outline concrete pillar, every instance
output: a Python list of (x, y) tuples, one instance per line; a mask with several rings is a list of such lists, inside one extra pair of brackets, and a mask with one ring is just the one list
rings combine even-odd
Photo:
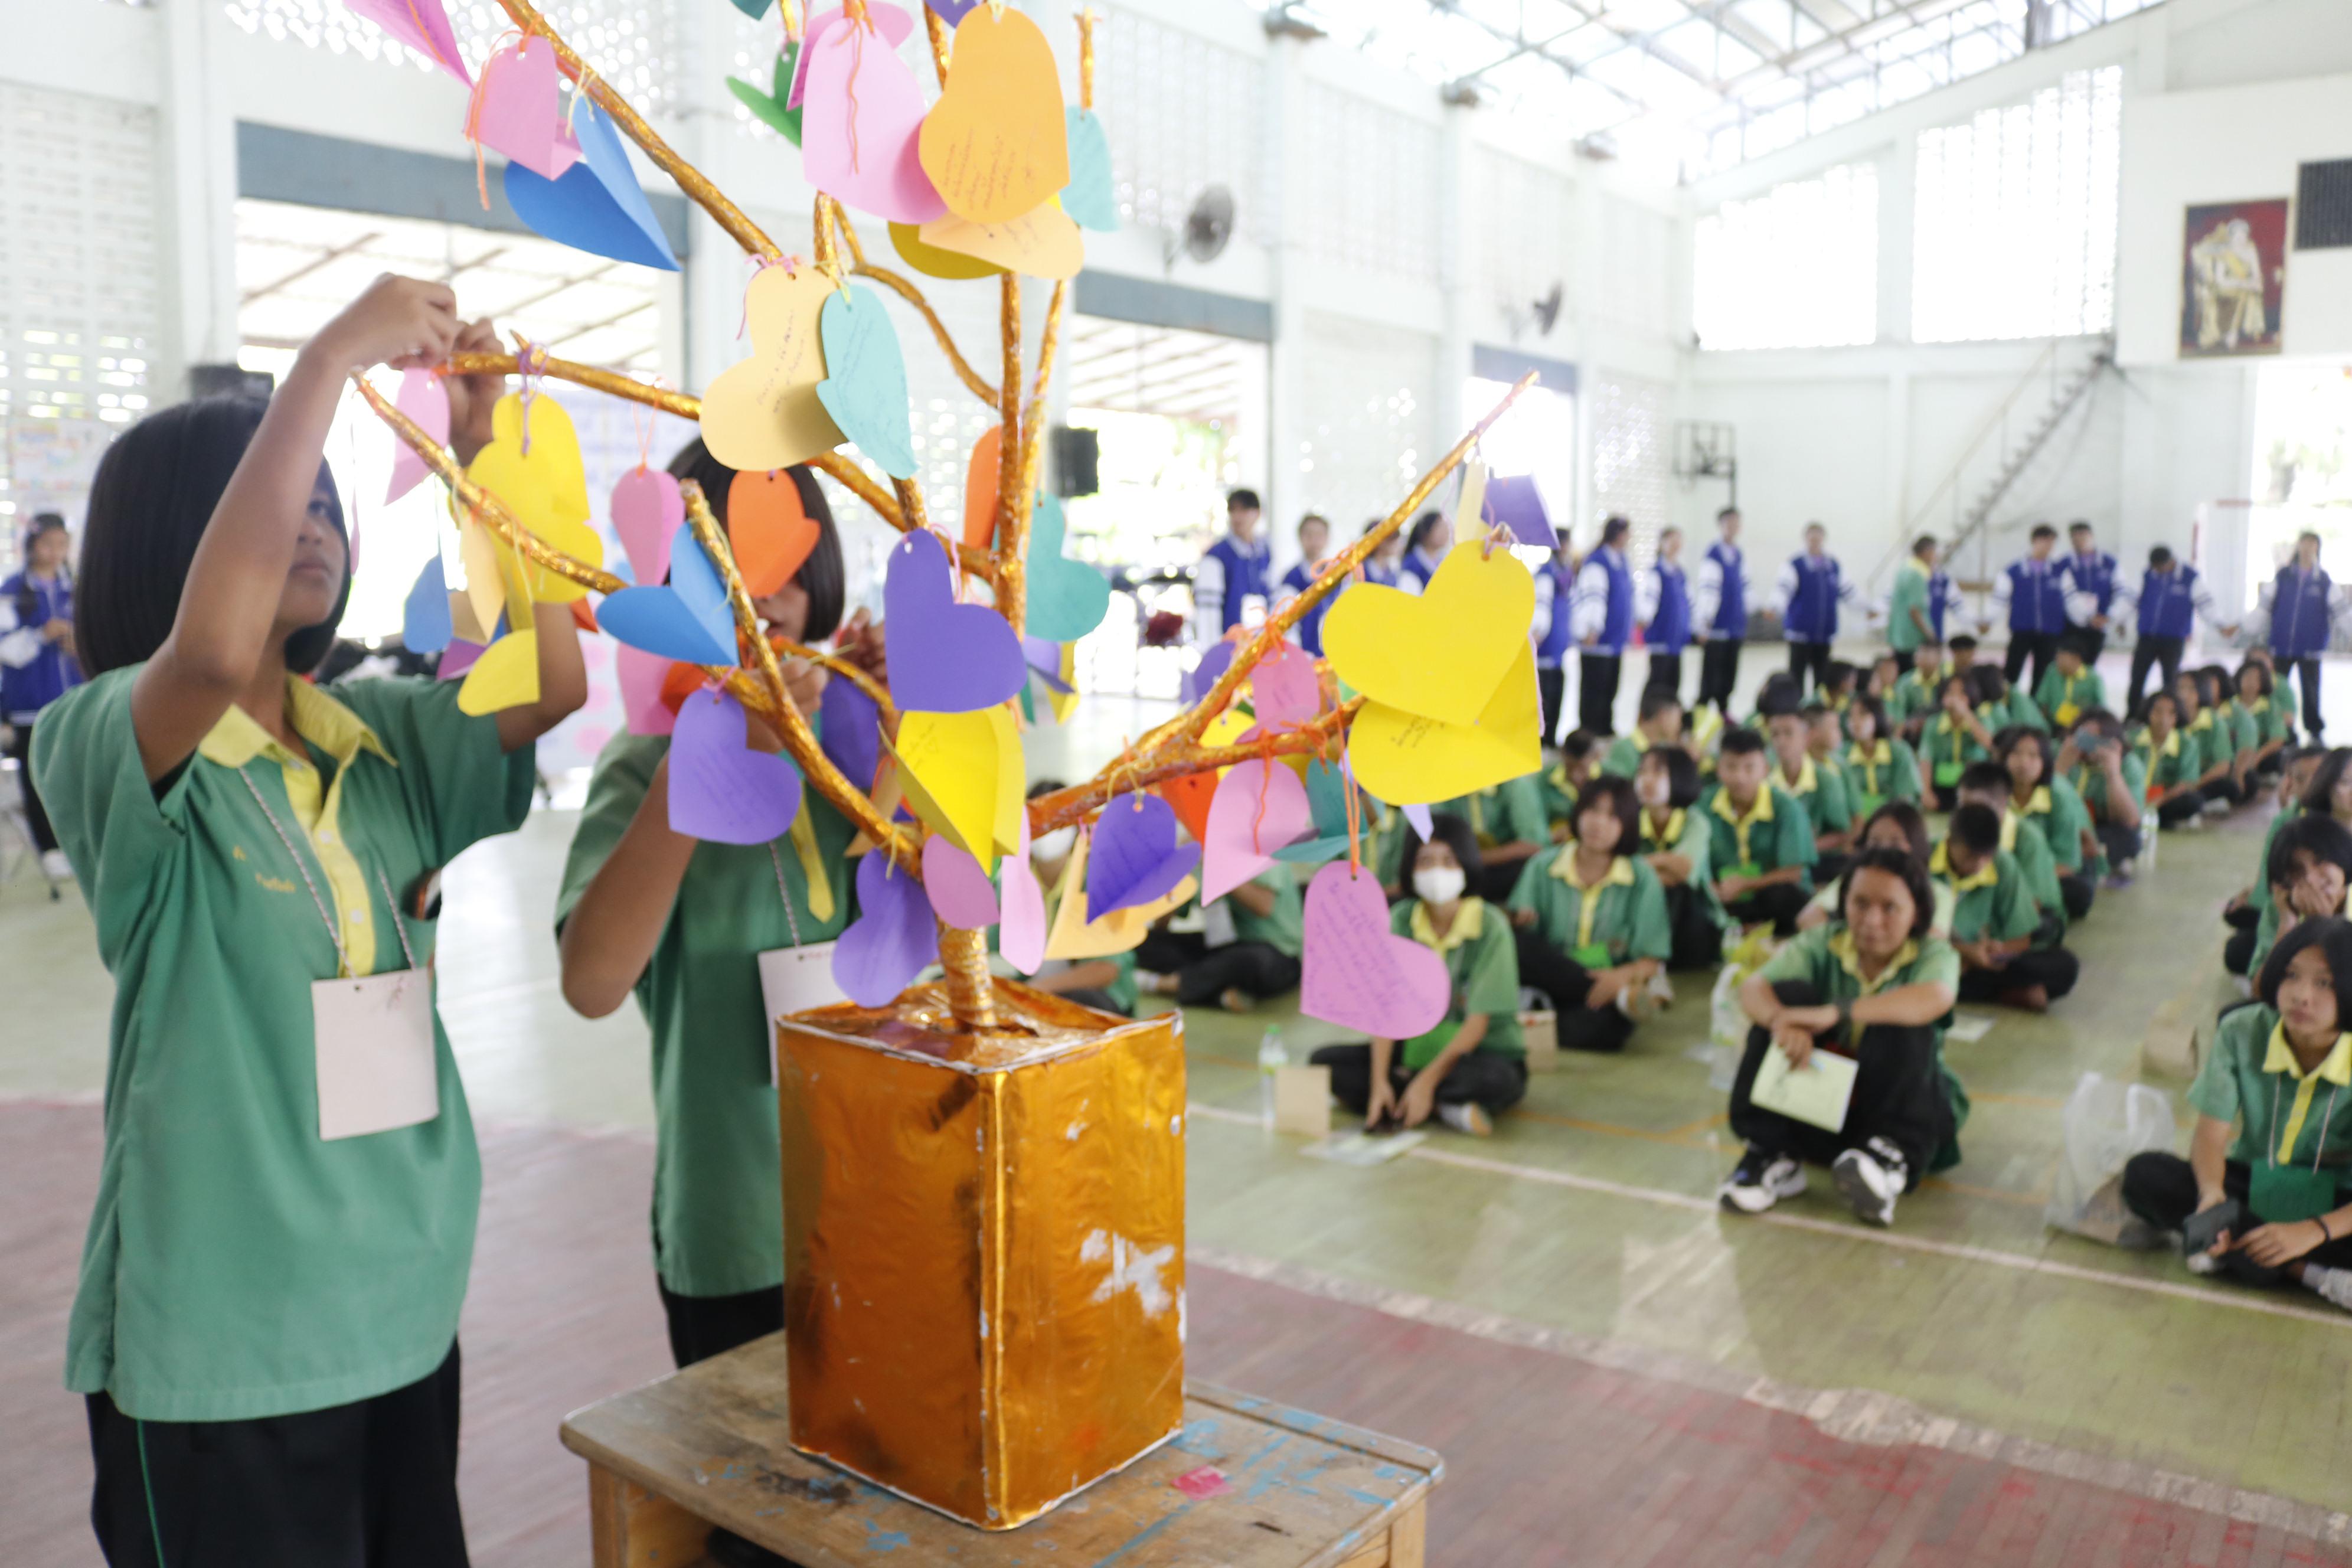
[(234, 121), (214, 58), (214, 35), (227, 24), (218, 6), (201, 0), (172, 0), (162, 8), (164, 37), (159, 123), (162, 247), (164, 259), (163, 335), (152, 385), (158, 405), (187, 396), (189, 365), (234, 362), (239, 342), (236, 247), (236, 164)]
[(1267, 445), (1269, 465), (1262, 486), (1268, 518), (1287, 518), (1305, 506), (1307, 488), (1301, 481), (1301, 463), (1307, 438), (1304, 418), (1307, 291), (1310, 271), (1306, 254), (1306, 203), (1297, 182), (1307, 175), (1300, 38), (1286, 36), (1270, 38), (1266, 58), (1265, 124), (1269, 196), (1276, 204), (1277, 231), (1273, 258), (1274, 339), (1268, 354)]

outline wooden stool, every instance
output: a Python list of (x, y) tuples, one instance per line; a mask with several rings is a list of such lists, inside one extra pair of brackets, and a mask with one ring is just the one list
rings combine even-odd
[(979, 1531), (799, 1453), (789, 1447), (785, 1340), (778, 1333), (572, 1414), (562, 1426), (562, 1443), (589, 1462), (593, 1568), (693, 1568), (711, 1528), (723, 1527), (806, 1568), (849, 1568), (887, 1557), (892, 1568), (1053, 1563), (1069, 1568), (1114, 1560), (1124, 1568), (1223, 1564), (1235, 1568), (1424, 1568), (1425, 1498), (1444, 1472), (1435, 1452), (1307, 1413), (1188, 1380), (1185, 1426), (1178, 1437), (1026, 1526), (999, 1534)]

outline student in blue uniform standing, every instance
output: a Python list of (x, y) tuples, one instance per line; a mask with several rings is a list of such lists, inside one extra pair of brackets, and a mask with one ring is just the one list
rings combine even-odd
[(2160, 669), (2163, 690), (2171, 690), (2177, 683), (2185, 645), (2200, 617), (2225, 637), (2234, 637), (2238, 626), (2221, 623), (2210, 587), (2194, 567), (2178, 560), (2168, 548), (2160, 544), (2151, 550), (2147, 569), (2137, 587), (2118, 589), (2116, 605), (2133, 614), (2137, 634), (2126, 706), (2126, 711), (2139, 711), (2150, 669)]
[(60, 850), (29, 766), (32, 730), (39, 712), (83, 680), (73, 649), (73, 583), (68, 561), (71, 541), (64, 519), (57, 513), (37, 514), (26, 542), (26, 567), (0, 584), (0, 717), (11, 729), (9, 753), (19, 764), (19, 783), (27, 825), (46, 876), (54, 881), (70, 879), (70, 862)]
[[(1303, 593), (1313, 583), (1328, 552), (1329, 526), (1327, 519), (1310, 512), (1301, 519), (1297, 531), (1302, 558), (1283, 576), (1280, 586), (1286, 598)], [(1313, 658), (1323, 657), (1319, 626), (1338, 595), (1327, 595), (1299, 618), (1295, 629), (1300, 647)]]
[(1258, 496), (1253, 490), (1239, 488), (1227, 497), (1228, 532), (1209, 547), (1194, 574), (1195, 639), (1202, 649), (1213, 647), (1231, 628), (1248, 624), (1252, 601), (1261, 613), (1271, 601), (1270, 546), (1261, 536), (1262, 512)]
[[(1401, 582), (1401, 563), (1406, 542), (1402, 533), (1392, 532), (1382, 539), (1362, 563), (1365, 581), (1381, 586), (1399, 586)], [(1375, 518), (1367, 522), (1361, 533), (1369, 535), (1382, 526), (1386, 519)]]
[(1567, 652), (1574, 643), (1572, 610), (1576, 571), (1569, 530), (1555, 530), (1556, 551), (1534, 574), (1536, 603), (1530, 635), (1535, 641), (1543, 742), (1549, 743), (1556, 733), (1564, 702)]
[(1859, 603), (1855, 586), (1843, 576), (1841, 563), (1825, 551), (1826, 531), (1816, 521), (1804, 529), (1804, 549), (1783, 568), (1777, 584), (1777, 595), (1790, 647), (1789, 671), (1796, 679), (1801, 696), (1809, 676), (1817, 681), (1826, 669), (1839, 628), (1840, 605)]
[(1659, 534), (1656, 561), (1638, 584), (1637, 618), (1645, 628), (1644, 639), (1651, 654), (1645, 689), (1663, 689), (1674, 694), (1678, 701), (1684, 653), (1692, 637), (1692, 605), (1688, 582), (1680, 560), (1682, 540), (1679, 529), (1666, 528)]
[(1396, 585), (1415, 595), (1423, 593), (1453, 543), (1451, 522), (1440, 512), (1433, 510), (1422, 514), (1412, 525), (1403, 554), (1398, 564), (1399, 578)]
[(1596, 733), (1614, 733), (1613, 712), (1621, 679), (1623, 654), (1633, 636), (1635, 620), (1635, 590), (1625, 550), (1632, 531), (1629, 519), (1611, 515), (1604, 523), (1601, 542), (1588, 557), (1577, 576), (1570, 619), (1580, 651), (1580, 727)]
[(2042, 522), (2032, 530), (2028, 553), (2010, 564), (1993, 584), (1993, 603), (2006, 609), (2009, 642), (2002, 672), (2011, 687), (2021, 685), (2021, 675), (2031, 659), (2032, 674), (2022, 689), (2030, 690), (2040, 683), (2056, 651), (2059, 637), (2067, 630), (2066, 582), (2061, 564), (2053, 559), (2058, 535), (2053, 526)]
[[(91, 489), (76, 633), (91, 679), (48, 709), (37, 731), (34, 763), (115, 980), (101, 1173), (67, 1347), (67, 1386), (86, 1395), (94, 1470), (92, 1525), (114, 1568), (248, 1568), (255, 1563), (460, 1568), (467, 1562), (457, 1484), (460, 1375), (457, 1336), (478, 1213), (479, 1163), (463, 1088), (431, 999), (436, 873), (476, 840), (520, 826), (534, 792), (534, 742), (584, 701), (587, 683), (568, 605), (537, 607), (538, 700), (490, 716), (466, 715), (457, 682), (366, 679), (329, 691), (302, 679), (326, 656), (349, 594), (349, 542), (322, 451), (351, 374), (374, 364), (423, 368), (498, 342), (488, 321), (461, 329), (446, 286), (381, 277), (300, 349), (271, 400), (209, 399), (160, 411), (115, 438)], [(452, 431), (461, 461), (488, 441), (498, 378), (448, 377)], [(375, 1070), (352, 1075), (350, 1047), (364, 1039)]]
[(2099, 549), (2090, 522), (2076, 520), (2068, 529), (2071, 554), (2061, 563), (2067, 618), (2077, 632), (2086, 651), (2085, 662), (2095, 668), (2104, 650), (2120, 585), (2116, 557)]
[(1746, 635), (1751, 593), (1745, 557), (1738, 543), (1743, 520), (1737, 507), (1726, 507), (1717, 515), (1718, 539), (1710, 545), (1699, 565), (1694, 594), (1692, 630), (1702, 645), (1701, 675), (1694, 707), (1713, 704), (1725, 721), (1738, 683), (1740, 652)]
[(2308, 531), (2298, 536), (2294, 556), (2263, 590), (2256, 613), (2268, 622), (2267, 646), (2278, 668), (2291, 668), (2301, 694), (2304, 729), (2315, 744), (2322, 739), (2325, 721), (2320, 703), (2321, 655), (2326, 651), (2341, 622), (2352, 608), (2352, 591), (2335, 584), (2320, 562), (2320, 538)]

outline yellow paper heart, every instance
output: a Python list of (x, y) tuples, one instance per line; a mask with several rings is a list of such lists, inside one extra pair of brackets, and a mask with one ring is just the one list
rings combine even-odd
[(978, 258), (923, 243), (917, 225), (892, 223), (887, 227), (895, 248), (908, 267), (928, 276), (949, 280), (969, 280), (1000, 275), (1007, 269)]
[(940, 99), (922, 121), (919, 150), (920, 163), (952, 212), (978, 223), (998, 223), (1031, 212), (1070, 184), (1065, 105), (1051, 45), (1034, 22), (1015, 8), (974, 6), (955, 29), (951, 64)]
[(1046, 687), (1047, 700), (1057, 723), (1067, 723), (1081, 698), (1075, 686), (1075, 646), (1066, 644), (1061, 647), (1058, 670), (1060, 680), (1071, 689), (1066, 692)]
[(820, 313), (834, 289), (824, 274), (805, 264), (792, 271), (780, 265), (762, 268), (751, 281), (745, 294), (745, 317), (754, 350), (751, 357), (725, 370), (710, 383), (702, 403), (700, 426), (708, 449), (722, 463), (740, 471), (762, 471), (793, 466), (841, 444), (845, 438), (824, 408), (815, 391), (825, 374), (819, 332)]
[(509, 633), (487, 647), (464, 677), (458, 695), (458, 707), (467, 715), (480, 716), (538, 701), (540, 686), (536, 633), (530, 629)]
[(1457, 540), (1484, 539), (1486, 531), (1482, 518), (1484, 496), (1488, 478), (1486, 465), (1473, 458), (1464, 465), (1462, 485), (1454, 513), (1453, 537)]
[(1084, 267), (1085, 250), (1081, 230), (1053, 200), (1036, 209), (999, 223), (979, 223), (953, 215), (922, 225), (919, 233), (923, 242), (941, 250), (966, 255), (994, 264), (994, 268), (1054, 279), (1072, 279)]
[(998, 854), (1017, 854), (1020, 850), (1021, 826), (1025, 811), (1026, 766), (1018, 724), (1010, 707), (1001, 706), (985, 710), (994, 721), (998, 766), (995, 805), (992, 832)]
[(456, 590), (447, 595), (451, 618), (453, 637), (478, 645), (487, 644), (491, 638), (490, 628), (483, 626), (478, 621), (470, 595), (461, 590)]
[(1532, 648), (1522, 637), (1516, 658), (1475, 724), (1449, 724), (1368, 700), (1351, 727), (1348, 759), (1357, 782), (1379, 800), (1393, 805), (1429, 804), (1454, 799), (1535, 771), (1540, 766), (1540, 708)]
[[(965, 713), (906, 712), (902, 714), (896, 746), (907, 802), (922, 821), (992, 869), (1004, 773), (1001, 753), (1002, 708)], [(1017, 812), (1020, 787), (1013, 788)]]
[[(1507, 549), (1486, 555), (1475, 542), (1458, 545), (1447, 554), (1420, 597), (1379, 584), (1356, 584), (1340, 595), (1323, 623), (1324, 652), (1341, 679), (1380, 705), (1460, 727), (1477, 722), (1504, 678), (1528, 652), (1534, 602), (1533, 579)], [(1362, 781), (1384, 800), (1398, 801)]]
[(1058, 901), (1045, 950), (1048, 959), (1073, 960), (1108, 956), (1135, 949), (1157, 920), (1189, 901), (1198, 888), (1197, 877), (1187, 877), (1165, 897), (1149, 904), (1113, 910), (1093, 922), (1084, 920), (1086, 867), (1091, 837), (1082, 830), (1076, 842), (1056, 895)]
[[(467, 477), (498, 498), (523, 526), (540, 539), (593, 567), (603, 564), (602, 539), (586, 524), (591, 513), (580, 446), (569, 415), (549, 395), (534, 395), (527, 410), (520, 394), (508, 394), (494, 407), (494, 437), (468, 467)], [(583, 596), (586, 590), (564, 578), (534, 566), (527, 576), (527, 594), (546, 603), (567, 603)], [(468, 557), (468, 592), (473, 593), (472, 558)]]
[(460, 556), (466, 577), (465, 594), (477, 636), (467, 637), (470, 641), (488, 642), (494, 634), (508, 595), (502, 566), (500, 542), (488, 527), (470, 521), (460, 526)]

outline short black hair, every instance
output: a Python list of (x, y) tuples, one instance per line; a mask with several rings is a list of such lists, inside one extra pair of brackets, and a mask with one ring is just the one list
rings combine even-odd
[(1718, 525), (1727, 518), (1736, 517), (1739, 515), (1739, 509), (1736, 506), (1728, 505), (1720, 509), (1716, 515), (1716, 520)]
[(2071, 653), (2087, 666), (2095, 664), (2102, 643), (2097, 635), (2081, 628), (2072, 628), (2061, 635), (2057, 646), (2058, 653)]
[(1589, 781), (1578, 795), (1570, 823), (1571, 834), (1584, 813), (1597, 803), (1607, 801), (1622, 832), (1613, 854), (1633, 855), (1639, 850), (1639, 803), (1632, 780), (1614, 774), (1604, 774)]
[(2159, 544), (2151, 549), (2148, 558), (2149, 568), (2159, 571), (2168, 567), (2174, 563), (2175, 556), (2168, 547)]
[(1572, 731), (1558, 743), (1564, 759), (1585, 761), (1600, 746), (1600, 737), (1591, 731), (1580, 728)]
[(2036, 542), (2045, 539), (2054, 541), (2058, 536), (2058, 531), (2052, 525), (2046, 522), (2035, 524), (2031, 531), (2030, 540)]
[(1866, 843), (1870, 828), (1882, 820), (1892, 821), (1902, 830), (1911, 847), (1910, 852), (1924, 868), (1932, 851), (1932, 845), (1925, 816), (1915, 804), (1903, 801), (1889, 801), (1880, 806), (1863, 823), (1854, 841), (1859, 845)]
[(2283, 825), (2274, 838), (2264, 866), (2265, 885), (2273, 886), (2295, 880), (2301, 859), (2335, 864), (2345, 872), (2348, 882), (2352, 882), (2352, 831), (2326, 813), (2303, 813)]
[(1697, 763), (1681, 747), (1656, 747), (1644, 753), (1643, 761), (1655, 760), (1665, 770), (1668, 784), (1668, 808), (1684, 809), (1695, 804), (1700, 793), (1701, 784)]
[(2261, 678), (2260, 696), (2267, 697), (2274, 695), (2276, 688), (2274, 672), (2270, 666), (2262, 661), (2249, 658), (2242, 661), (2233, 678), (2233, 682), (2241, 682), (2248, 670), (2255, 671)]
[(2084, 709), (2078, 716), (2073, 730), (2078, 732), (2084, 728), (2094, 729), (2105, 741), (2118, 741), (2122, 739), (2123, 724), (2118, 716), (2105, 708), (2094, 707)]
[(1318, 512), (1310, 511), (1302, 515), (1297, 526), (1301, 532), (1310, 524), (1322, 526), (1328, 532), (1330, 526), (1328, 518)]
[(1769, 675), (1755, 697), (1757, 717), (1768, 719), (1801, 710), (1803, 703), (1802, 687), (1798, 679), (1783, 670)]
[[(810, 468), (796, 464), (785, 470), (793, 479), (805, 514), (818, 527), (818, 539), (793, 577), (810, 600), (802, 641), (814, 646), (833, 636), (842, 623), (846, 603), (845, 566), (836, 525), (829, 503)], [(715, 458), (698, 436), (677, 452), (667, 467), (673, 478), (698, 482), (722, 531), (727, 526), (729, 495), (738, 472)]]
[(1259, 495), (1253, 489), (1238, 488), (1229, 492), (1226, 501), (1228, 511), (1237, 509), (1262, 510)]
[(2004, 766), (2000, 763), (1988, 760), (1967, 764), (1957, 782), (1957, 790), (1969, 793), (1991, 792), (2006, 797), (2011, 791), (2011, 782)]
[(1979, 856), (1988, 856), (1998, 852), (2001, 835), (2001, 816), (1990, 807), (1976, 802), (1958, 806), (1950, 816), (1949, 837)]
[(1765, 753), (1768, 748), (1765, 737), (1751, 727), (1738, 726), (1726, 730), (1720, 742), (1720, 754), (1726, 756)]
[(1974, 636), (1963, 633), (1947, 638), (1945, 646), (1949, 649), (1956, 652), (1966, 651), (1972, 652), (1979, 647), (1978, 639)]
[(2144, 724), (2149, 721), (2156, 705), (2163, 701), (2171, 708), (2174, 723), (2179, 723), (2180, 712), (2177, 693), (2170, 688), (2160, 685), (2149, 691), (2140, 703), (2137, 717), (2138, 721)]
[(2308, 948), (2318, 947), (2324, 955), (2338, 1000), (2337, 1029), (2343, 1029), (2347, 996), (2352, 996), (2352, 922), (2337, 916), (2302, 921), (2278, 940), (2262, 967), (2257, 983), (2257, 992), (2263, 1005), (2275, 1008), (2287, 968), (2294, 957)]
[(1921, 534), (1914, 540), (1910, 552), (1916, 557), (1924, 557), (1937, 542), (1934, 535)]
[(1431, 816), (1431, 833), (1425, 841), (1416, 830), (1408, 827), (1404, 848), (1402, 877), (1409, 888), (1420, 848), (1424, 842), (1441, 842), (1449, 848), (1465, 874), (1465, 892), (1475, 893), (1483, 874), (1483, 860), (1475, 833), (1465, 818), (1452, 813), (1439, 812)]
[(2008, 696), (2010, 688), (2006, 676), (1999, 666), (1988, 663), (1973, 666), (1967, 675), (1971, 700), (1979, 706), (2001, 701)]
[(1841, 922), (1846, 920), (1846, 905), (1856, 873), (1869, 869), (1893, 876), (1903, 882), (1916, 907), (1910, 935), (1915, 939), (1925, 937), (1934, 928), (1935, 900), (1924, 858), (1911, 852), (1885, 847), (1872, 847), (1858, 850), (1842, 876), (1839, 884), (1838, 913)]
[(2321, 816), (2332, 816), (2332, 795), (2348, 766), (2352, 766), (2352, 748), (2338, 747), (2327, 750), (2319, 768), (2299, 803), (2305, 812)]
[(1832, 690), (1842, 690), (1853, 684), (1858, 673), (1856, 666), (1847, 661), (1832, 659), (1823, 667), (1820, 681), (1821, 688)]
[(1670, 708), (1680, 711), (1682, 707), (1676, 689), (1667, 685), (1654, 685), (1645, 689), (1641, 697), (1638, 710), (1638, 722), (1645, 723)]
[(1632, 527), (1631, 520), (1621, 514), (1612, 514), (1604, 520), (1600, 539), (1603, 544), (1613, 544), (1626, 537), (1630, 533)]
[(1889, 730), (1883, 700), (1875, 695), (1866, 691), (1856, 692), (1851, 699), (1846, 712), (1846, 721), (1850, 727), (1853, 713), (1865, 712), (1872, 716), (1874, 721), (1874, 739), (1883, 740), (1889, 739)]
[(1444, 521), (1440, 512), (1433, 510), (1423, 512), (1412, 523), (1406, 543), (1409, 549), (1419, 550), (1424, 542)]
[(1800, 717), (1810, 726), (1822, 720), (1835, 717), (1835, 711), (1816, 699), (1804, 703), (1799, 710)]
[(2086, 520), (2077, 520), (2071, 522), (2068, 530), (2069, 533), (2094, 531), (2092, 524)]
[(2032, 747), (2039, 760), (2039, 769), (2034, 783), (2037, 787), (2049, 784), (2054, 767), (2054, 749), (2048, 735), (2030, 726), (2017, 725), (2006, 729), (1995, 737), (1995, 753), (2005, 763), (2011, 753), (2020, 747)]
[[(222, 396), (183, 403), (150, 415), (115, 438), (100, 460), (90, 489), (76, 605), (76, 642), (82, 668), (92, 676), (149, 659), (170, 637), (194, 556), (215, 510), (267, 412), (267, 401), (247, 396)], [(347, 563), (341, 590), (327, 620), (289, 635), (283, 650), (289, 670), (304, 675), (317, 668), (332, 645), (349, 596), (348, 531), (331, 475), (321, 461), (319, 482), (330, 495), (330, 521), (347, 543)]]

